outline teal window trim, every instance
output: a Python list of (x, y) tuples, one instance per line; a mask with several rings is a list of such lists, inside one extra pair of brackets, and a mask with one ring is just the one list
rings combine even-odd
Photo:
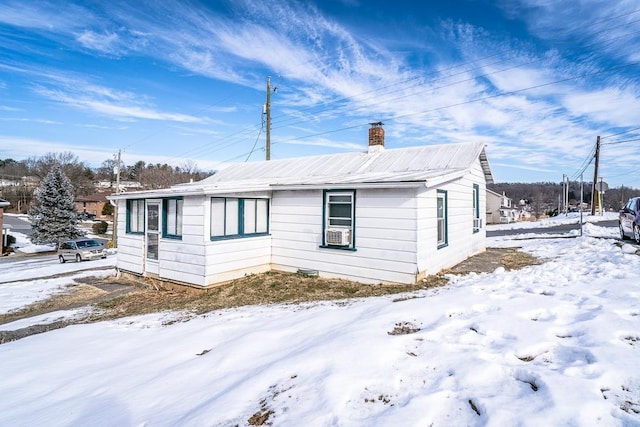
[(480, 219), (479, 193), (479, 185), (477, 184), (473, 184), (473, 193), (474, 213), (473, 230), (474, 234), (479, 232), (481, 227), (480, 226), (476, 227), (475, 224), (475, 220)]
[[(125, 230), (127, 234), (133, 234), (144, 235), (145, 231), (145, 199), (126, 199), (126, 219)], [(131, 213), (135, 210), (136, 214), (135, 218), (137, 219), (136, 226), (132, 228), (132, 221), (135, 217)]]
[[(222, 210), (222, 234), (213, 235), (214, 224), (216, 220), (213, 208), (211, 211), (211, 219), (210, 240), (212, 241), (236, 239), (263, 236), (269, 235), (270, 231), (269, 216), (270, 218), (270, 206), (269, 199), (263, 198), (240, 198), (212, 197), (210, 202), (213, 207), (214, 201), (223, 201)], [(229, 224), (228, 215), (234, 215), (237, 232), (232, 234), (228, 229)], [(228, 212), (229, 205), (229, 201), (237, 201), (237, 207), (233, 213)], [(246, 219), (253, 217), (253, 223), (250, 228), (257, 231), (247, 231)], [(251, 213), (250, 205), (254, 205)], [(261, 212), (261, 204), (265, 209)]]
[[(443, 207), (442, 217), (440, 217), (437, 206), (436, 210), (437, 214), (437, 235), (438, 249), (448, 246), (448, 194), (446, 190), (437, 190), (437, 205), (440, 205), (440, 200), (442, 200)], [(443, 237), (441, 240), (439, 235), (442, 228)]]
[[(178, 197), (162, 198), (162, 237), (164, 238), (182, 240), (183, 208), (183, 197)], [(175, 212), (170, 212), (170, 201), (175, 201)], [(169, 224), (170, 220), (175, 221), (175, 224)], [(169, 230), (169, 226), (171, 226), (171, 233)], [(174, 214), (171, 217), (170, 214)]]
[[(322, 244), (318, 247), (325, 249), (330, 249), (348, 251), (356, 251), (356, 202), (357, 198), (355, 189), (342, 189), (338, 190), (332, 189), (323, 189), (322, 228)], [(329, 224), (330, 220), (329, 216), (329, 200), (331, 195), (350, 195), (351, 199), (351, 211), (350, 213), (351, 225), (348, 227), (343, 226), (338, 228), (350, 228), (350, 244), (344, 246), (327, 244), (326, 237), (326, 230), (331, 227)]]

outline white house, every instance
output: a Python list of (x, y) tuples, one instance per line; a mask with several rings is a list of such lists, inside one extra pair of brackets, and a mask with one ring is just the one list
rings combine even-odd
[(500, 194), (491, 190), (487, 189), (486, 204), (487, 211), (486, 212), (486, 220), (487, 224), (495, 224), (516, 222), (518, 219), (518, 210), (513, 205), (512, 199), (508, 197), (504, 194)]
[(375, 123), (369, 131), (369, 151), (257, 162), (232, 165), (199, 182), (178, 185), (162, 190), (130, 192), (109, 196), (118, 203), (117, 268), (122, 271), (203, 288), (249, 274), (276, 270), (292, 272), (309, 270), (324, 277), (341, 278), (367, 283), (412, 283), (485, 250), (485, 232), (481, 215), (485, 212), (486, 184), (493, 182), (483, 143), (450, 144), (385, 150), (382, 123)]
[[(142, 189), (143, 187), (141, 183), (136, 181), (131, 181), (123, 180), (119, 182), (119, 191), (124, 191), (130, 189)], [(99, 181), (96, 185), (100, 188), (114, 188), (116, 185), (116, 183), (111, 181)]]

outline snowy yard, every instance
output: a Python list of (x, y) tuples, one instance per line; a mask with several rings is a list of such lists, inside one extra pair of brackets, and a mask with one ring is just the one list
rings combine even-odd
[[(390, 296), (335, 302), (246, 307), (217, 311), (186, 320), (181, 313), (168, 312), (63, 328), (0, 345), (0, 425), (59, 426), (113, 425), (188, 426), (272, 425), (277, 426), (567, 426), (640, 426), (640, 258), (631, 244), (620, 245), (615, 231), (594, 224), (586, 224), (584, 237), (518, 240), (518, 236), (487, 239), (492, 247), (518, 246), (546, 262), (522, 270), (454, 276), (446, 287)], [(64, 283), (30, 278), (34, 271), (26, 269), (21, 281), (0, 285), (0, 293), (14, 298), (0, 306), (0, 312), (42, 297), (32, 291), (41, 287), (51, 293)], [(0, 325), (0, 331), (17, 325)]]

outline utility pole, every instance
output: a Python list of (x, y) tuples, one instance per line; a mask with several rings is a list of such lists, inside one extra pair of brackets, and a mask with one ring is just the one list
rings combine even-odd
[(562, 196), (562, 211), (566, 216), (568, 212), (567, 193), (568, 195), (568, 183), (567, 178), (568, 178), (566, 174), (563, 174)]
[(266, 161), (270, 160), (271, 143), (270, 142), (271, 118), (270, 106), (271, 92), (271, 78), (269, 75), (267, 81), (265, 113), (266, 115)]
[[(117, 240), (118, 218), (118, 210), (119, 200), (116, 200), (115, 202), (113, 218), (112, 233), (112, 247), (115, 248), (117, 247)], [(115, 193), (118, 194), (120, 187), (121, 154), (121, 150), (118, 151), (116, 170), (116, 186)]]
[(584, 193), (584, 188), (583, 175), (581, 172), (580, 181), (580, 236), (584, 235), (583, 234), (583, 209), (582, 209)]
[(600, 136), (597, 136), (595, 155), (595, 160), (594, 175), (592, 187), (591, 215), (595, 215), (595, 207), (597, 199), (596, 199), (598, 172), (599, 165), (600, 149)]
[(565, 214), (567, 214), (569, 210), (569, 188), (570, 184), (569, 177), (570, 176), (566, 175), (566, 184), (565, 203)]

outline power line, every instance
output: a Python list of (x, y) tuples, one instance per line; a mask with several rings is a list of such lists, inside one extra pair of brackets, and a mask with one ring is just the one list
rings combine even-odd
[[(486, 96), (453, 104), (443, 106), (408, 114), (392, 117), (382, 119), (381, 121), (386, 122), (398, 121), (398, 119), (425, 114), (446, 109), (474, 103), (486, 100), (514, 94), (549, 86), (586, 77), (603, 74), (613, 71), (638, 65), (640, 62), (633, 63), (614, 67), (589, 73), (584, 73), (580, 75), (528, 87), (519, 89)], [(283, 143), (292, 142), (333, 133), (362, 127), (369, 124), (362, 123), (354, 125), (298, 137), (282, 141), (272, 142), (272, 145)]]
[(264, 118), (264, 116), (263, 115), (262, 126), (259, 131), (253, 146), (246, 159), (245, 158), (245, 162), (247, 162), (254, 151), (256, 147), (258, 141), (265, 123)]
[(585, 159), (582, 163), (577, 172), (572, 175), (572, 180), (575, 180), (582, 175), (591, 163), (593, 161), (596, 150), (596, 145), (594, 144), (591, 149), (589, 153)]
[[(423, 114), (443, 109), (480, 101), (496, 97), (497, 96), (502, 96), (549, 85), (597, 74), (600, 73), (590, 73), (575, 77), (532, 87), (476, 99), (452, 105), (396, 117), (395, 119), (387, 119), (387, 121), (419, 114)], [(183, 157), (191, 152), (208, 153), (212, 153), (234, 145), (245, 138), (241, 135), (249, 128), (245, 128), (226, 137), (227, 143), (211, 151), (211, 142), (178, 157)], [(482, 75), (473, 78), (451, 83), (439, 88), (432, 88), (429, 90), (436, 90), (445, 87), (463, 83), (472, 80), (527, 65), (544, 60), (544, 58), (534, 60), (501, 70), (496, 71)], [(451, 75), (442, 77), (438, 79), (425, 81), (403, 88), (405, 90), (418, 86), (452, 77), (466, 72), (470, 72), (506, 61), (507, 59), (483, 65)], [(361, 93), (361, 95), (369, 93), (374, 93), (394, 87), (396, 88), (401, 85), (423, 79), (424, 75), (421, 75), (385, 86)], [(314, 109), (318, 112), (326, 111), (332, 105), (352, 99), (354, 97), (344, 97), (333, 101), (324, 103), (324, 109), (317, 110), (318, 106), (311, 107), (297, 111), (296, 114), (304, 113), (306, 111)], [(356, 125), (314, 134), (288, 140), (281, 142), (293, 141), (355, 128), (363, 125)], [(449, 68), (451, 70), (476, 63), (504, 53), (505, 52), (499, 52), (476, 60), (453, 66)], [(628, 13), (605, 19), (594, 24), (600, 24), (631, 15), (640, 11), (640, 9)], [(615, 37), (608, 40), (595, 42), (590, 45), (594, 45), (598, 44), (603, 45), (609, 44), (623, 37), (630, 36), (627, 33), (626, 35)], [(285, 117), (291, 117), (280, 122), (280, 127), (284, 126), (284, 124), (296, 118), (290, 114), (286, 114)], [(414, 93), (391, 99), (387, 99), (386, 102), (416, 95), (424, 92)], [(290, 126), (299, 123), (306, 123), (309, 119), (304, 119), (297, 122), (287, 124)], [(626, 22), (613, 28), (617, 28), (631, 24)], [(238, 136), (232, 141), (227, 141), (231, 136)], [(399, 93), (394, 88), (394, 91), (388, 93)], [(254, 141), (254, 148), (251, 150), (254, 151), (256, 143)], [(255, 129), (255, 124), (250, 128)], [(595, 33), (596, 34), (606, 30), (603, 30)], [(365, 98), (365, 101), (371, 98)], [(364, 106), (359, 107), (364, 109)]]
[[(456, 82), (437, 88), (432, 88), (429, 90), (436, 90), (445, 87), (463, 83), (468, 81), (513, 69), (545, 60), (543, 58), (530, 61), (514, 66), (482, 75)], [(442, 77), (438, 79), (420, 82), (411, 86), (406, 86), (403, 90), (418, 86), (452, 77), (466, 72), (470, 72), (507, 61), (508, 59), (497, 61), (492, 63), (481, 65), (477, 67), (447, 76)], [(306, 111), (313, 110), (317, 113), (320, 113), (329, 109), (333, 105), (354, 98), (353, 97), (344, 97), (330, 102), (326, 102), (321, 105), (324, 107), (318, 110), (318, 106), (315, 106), (296, 111), (296, 114), (304, 113)], [(385, 86), (361, 93), (361, 95), (369, 93), (375, 93), (385, 89), (394, 88), (404, 84), (414, 82), (425, 77), (423, 76), (417, 76)], [(283, 117), (291, 117), (290, 118), (278, 121), (278, 126), (274, 126), (274, 128), (280, 128), (286, 125), (291, 126), (300, 123), (304, 123), (308, 122), (308, 119), (304, 119), (300, 120), (298, 116), (294, 116), (291, 114), (287, 114)], [(459, 64), (449, 68), (451, 70), (476, 63), (504, 53), (505, 52), (498, 52), (498, 53), (472, 61), (467, 62), (463, 64)], [(602, 40), (591, 43), (589, 46), (598, 45), (605, 46), (623, 37), (627, 37), (633, 33), (623, 35), (611, 38), (607, 40)], [(595, 23), (595, 25), (607, 22), (637, 13), (640, 9), (631, 12), (602, 20)], [(356, 126), (350, 126), (326, 132), (316, 133), (307, 137), (311, 137), (355, 128), (361, 125)], [(416, 95), (424, 92), (420, 92), (391, 99), (387, 99), (386, 102)], [(203, 148), (203, 152), (211, 153), (215, 151), (219, 151), (219, 149), (213, 150), (208, 150), (207, 148)], [(617, 28), (629, 25), (631, 23), (626, 23), (614, 27)], [(292, 141), (305, 138), (306, 137), (299, 137), (287, 141)], [(225, 145), (225, 147), (234, 145), (234, 141)], [(554, 83), (571, 80), (572, 78), (562, 80)], [(487, 97), (472, 101), (473, 102), (489, 98)], [(291, 120), (299, 119), (297, 122), (291, 123)], [(586, 74), (577, 78), (583, 77), (594, 74)], [(367, 107), (362, 105), (359, 109)], [(398, 93), (396, 88), (393, 92)], [(370, 99), (366, 97), (363, 101)], [(277, 119), (284, 116), (280, 116), (275, 118)], [(597, 34), (605, 30), (594, 33)], [(592, 37), (593, 33), (588, 36)], [(586, 39), (586, 37), (582, 37), (582, 39)], [(331, 112), (335, 114), (335, 110)], [(406, 117), (406, 115), (400, 117)], [(575, 27), (579, 28), (583, 27)]]
[(640, 127), (636, 127), (636, 128), (629, 129), (625, 131), (620, 132), (604, 136), (600, 139), (610, 138), (611, 137), (620, 135), (632, 132), (638, 130), (640, 130)]
[[(371, 93), (375, 93), (381, 89), (385, 89), (416, 80), (424, 76), (417, 76), (409, 79), (379, 88), (364, 92), (361, 94)], [(499, 52), (492, 55), (462, 64), (456, 65), (448, 69), (460, 68), (460, 67), (474, 63), (499, 55), (503, 54), (503, 52)], [(638, 9), (625, 14), (623, 14), (596, 22), (594, 25), (607, 22), (636, 13), (640, 11), (640, 9)], [(330, 102), (322, 103), (326, 108), (316, 111), (320, 112), (328, 110), (329, 106), (352, 98), (353, 97), (344, 97), (337, 100)], [(211, 153), (230, 146), (235, 144), (231, 142), (220, 148), (215, 150), (207, 150), (207, 147), (209, 144), (202, 146), (201, 152), (206, 152)], [(298, 110), (296, 114), (310, 110), (319, 108), (317, 106), (313, 106), (302, 110)], [(300, 120), (295, 123), (288, 123), (291, 125), (308, 122), (308, 118), (304, 120)], [(494, 65), (505, 61), (507, 60), (501, 60), (490, 64), (482, 65), (485, 67), (490, 65)], [(406, 87), (405, 90), (417, 86), (426, 84), (426, 82)], [(627, 35), (617, 37), (613, 38), (604, 42), (611, 42)], [(542, 60), (541, 59), (518, 65), (522, 66)], [(483, 67), (478, 67), (473, 69), (464, 71), (466, 72), (473, 71)], [(297, 118), (292, 116), (291, 114), (286, 114), (285, 116), (293, 117), (290, 120)], [(599, 43), (603, 44), (603, 41), (599, 41), (591, 44), (592, 45)], [(505, 71), (512, 68), (516, 68), (519, 66), (515, 66), (501, 71)], [(626, 23), (616, 27), (617, 28), (626, 25), (630, 23)], [(448, 77), (452, 77), (452, 75), (435, 80), (441, 80)], [(335, 131), (352, 128), (350, 127), (346, 128), (342, 128)], [(277, 127), (278, 128), (282, 127), (283, 123), (281, 120), (281, 126)], [(469, 80), (464, 80), (458, 83), (464, 82)], [(182, 157), (187, 154), (184, 154), (179, 157)], [(240, 132), (233, 134), (232, 135), (240, 133)], [(581, 28), (580, 26), (575, 28)], [(493, 73), (501, 72), (497, 71)], [(482, 77), (481, 75), (476, 77)], [(237, 139), (240, 141), (240, 138)], [(431, 90), (435, 90), (435, 88)]]
[[(355, 95), (342, 97), (335, 100), (324, 102), (319, 105), (316, 105), (299, 110), (296, 113), (304, 112), (310, 110), (317, 110), (313, 113), (317, 114), (329, 110), (330, 106), (342, 102), (351, 100), (355, 97), (378, 92), (382, 90), (402, 85), (403, 84), (413, 82), (424, 78), (424, 75), (420, 75), (384, 86), (366, 91)], [(459, 68), (487, 59), (503, 54), (499, 52), (479, 59), (445, 68), (445, 69), (439, 71), (442, 72), (452, 70)], [(481, 66), (443, 77), (433, 80), (429, 82), (441, 80), (460, 74), (476, 70), (491, 65), (493, 65), (508, 61), (510, 59), (506, 58), (489, 64), (485, 64)], [(426, 84), (427, 83), (423, 82), (402, 88), (402, 90), (405, 90)], [(371, 97), (362, 99), (359, 101), (365, 101), (371, 99), (377, 99), (377, 95)], [(285, 114), (284, 117), (291, 117), (291, 120), (299, 118), (290, 114)], [(326, 106), (318, 111), (319, 106)], [(428, 74), (429, 75), (435, 75), (435, 71)], [(286, 123), (286, 119), (283, 123), (281, 120), (279, 124)], [(279, 117), (275, 117), (275, 121), (281, 118)]]
[[(585, 46), (583, 46), (583, 49), (589, 47), (594, 46), (598, 44), (605, 46), (621, 38), (627, 37), (635, 34), (639, 32), (633, 32), (618, 36), (605, 40), (599, 40)], [(473, 71), (488, 66), (497, 64), (508, 61), (508, 58), (488, 64), (458, 73), (433, 80), (430, 80), (429, 83), (440, 80), (443, 80), (450, 77), (467, 72)], [(416, 80), (422, 76), (416, 76), (416, 77), (409, 79), (380, 88), (361, 93), (360, 95), (377, 92), (380, 89), (385, 89)], [(354, 98), (353, 97), (344, 97), (334, 101), (323, 103), (327, 107), (316, 111), (318, 113), (328, 110), (330, 105), (335, 104), (339, 102)], [(504, 51), (476, 60), (468, 62), (459, 66), (455, 66), (450, 68), (451, 69), (458, 68), (462, 66), (472, 64), (479, 61), (498, 55), (503, 55)], [(518, 66), (509, 67), (501, 71), (505, 71), (534, 63), (543, 61), (544, 57), (539, 59), (536, 59), (523, 63)], [(594, 23), (597, 24), (610, 21), (611, 20), (630, 15), (635, 13), (640, 12), (640, 9), (634, 11), (611, 18)], [(409, 89), (418, 86), (424, 85), (428, 82), (422, 82), (402, 89), (404, 90)], [(298, 110), (298, 112), (303, 112), (312, 109), (317, 108), (317, 106), (313, 106), (302, 110)], [(491, 73), (483, 75), (477, 76), (475, 78), (484, 77), (492, 74)], [(307, 121), (306, 120), (302, 120), (292, 124), (302, 123)], [(626, 23), (614, 28), (616, 28), (623, 26), (628, 25), (631, 23)], [(466, 79), (459, 82), (462, 83), (473, 79)], [(373, 98), (367, 98), (359, 101), (365, 101)], [(287, 123), (286, 119), (284, 122), (280, 120), (280, 123)], [(370, 104), (365, 105), (359, 108), (364, 108)], [(293, 120), (298, 117), (292, 117)], [(432, 88), (434, 90), (440, 88)], [(586, 40), (586, 37), (581, 38)], [(290, 114), (285, 116), (291, 116)], [(280, 117), (276, 117), (277, 120)], [(599, 32), (594, 33), (598, 34)]]
[(626, 143), (631, 142), (640, 141), (640, 138), (633, 138), (635, 139), (630, 139), (603, 143), (603, 145), (614, 145)]

